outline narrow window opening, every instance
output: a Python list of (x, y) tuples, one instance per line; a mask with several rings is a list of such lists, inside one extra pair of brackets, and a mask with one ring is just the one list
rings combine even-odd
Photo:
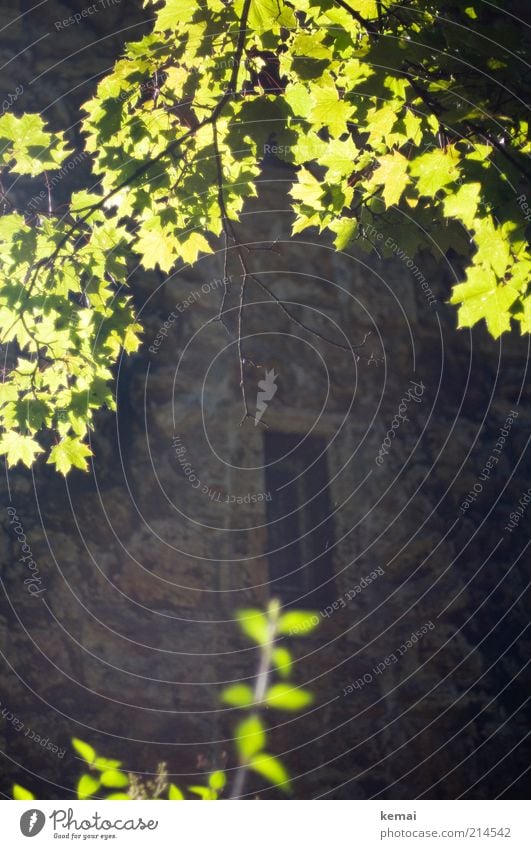
[(265, 431), (264, 438), (266, 489), (272, 495), (267, 505), (269, 575), (271, 595), (279, 597), (283, 603), (308, 608), (321, 608), (335, 598), (333, 563), (334, 534), (326, 457), (326, 442), (324, 438)]

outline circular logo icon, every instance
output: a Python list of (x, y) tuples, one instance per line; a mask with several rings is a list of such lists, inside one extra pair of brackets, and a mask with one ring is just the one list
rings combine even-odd
[(22, 814), (20, 821), (20, 828), (23, 835), (27, 837), (33, 837), (40, 833), (45, 824), (46, 818), (44, 813), (37, 809), (31, 809)]

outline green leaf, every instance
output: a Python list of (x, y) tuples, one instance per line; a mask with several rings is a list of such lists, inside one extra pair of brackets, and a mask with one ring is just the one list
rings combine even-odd
[(315, 87), (313, 94), (315, 104), (310, 113), (309, 117), (318, 130), (321, 126), (326, 126), (334, 137), (338, 137), (347, 131), (347, 122), (351, 116), (352, 108), (348, 102), (340, 99), (339, 93), (331, 76), (327, 71), (322, 78), (324, 85)]
[(184, 262), (192, 264), (195, 263), (200, 253), (211, 253), (212, 250), (206, 238), (200, 233), (196, 232), (192, 232), (184, 239), (180, 240), (178, 245), (179, 249), (179, 256)]
[(65, 476), (73, 466), (84, 471), (88, 469), (86, 458), (93, 455), (90, 449), (79, 439), (71, 437), (66, 437), (54, 447), (53, 446), (47, 464), (55, 464), (57, 470)]
[(295, 115), (302, 116), (306, 116), (314, 103), (314, 100), (306, 85), (299, 82), (286, 86), (285, 99)]
[(330, 230), (336, 234), (334, 245), (338, 251), (344, 250), (353, 239), (358, 231), (358, 221), (354, 218), (343, 217), (335, 221), (328, 225)]
[(250, 768), (259, 774), (274, 786), (279, 787), (286, 792), (291, 792), (291, 787), (288, 773), (280, 760), (272, 755), (263, 753), (251, 759)]
[(326, 151), (319, 159), (320, 163), (328, 168), (327, 179), (331, 181), (339, 181), (350, 176), (356, 169), (356, 162), (358, 150), (350, 137), (344, 141), (336, 139), (331, 140), (327, 147)]
[(311, 633), (319, 625), (320, 618), (316, 612), (310, 611), (290, 611), (282, 616), (278, 625), (278, 633), (289, 636), (297, 636)]
[(432, 197), (441, 189), (458, 178), (459, 172), (457, 167), (460, 157), (454, 146), (449, 145), (446, 151), (436, 149), (415, 158), (410, 166), (410, 172), (416, 179), (417, 189), (420, 195)]
[(124, 793), (121, 793), (117, 792), (119, 793), (114, 793), (110, 794), (106, 797), (108, 801), (109, 800), (131, 800), (131, 798), (128, 794)]
[(219, 770), (212, 773), (209, 777), (208, 782), (211, 789), (217, 792), (221, 792), (226, 785), (226, 777), (224, 772)]
[(382, 192), (382, 196), (387, 208), (398, 203), (404, 191), (410, 180), (408, 173), (408, 159), (396, 150), (391, 153), (380, 157), (378, 161), (378, 168), (367, 185), (367, 190), (372, 191), (375, 186), (383, 186)]
[(184, 796), (182, 792), (175, 784), (171, 783), (169, 786), (168, 797), (171, 800), (184, 800)]
[(95, 768), (103, 772), (104, 771), (117, 769), (121, 766), (121, 762), (117, 760), (109, 759), (97, 756), (92, 764)]
[(5, 112), (0, 118), (0, 159), (15, 172), (22, 175), (36, 176), (47, 170), (55, 170), (66, 157), (66, 147), (62, 138), (58, 135), (49, 133), (44, 130), (44, 122), (40, 115), (27, 113), (19, 117)]
[(301, 688), (294, 688), (287, 684), (279, 683), (270, 687), (266, 695), (265, 700), (269, 707), (290, 711), (297, 711), (303, 709), (312, 703), (313, 697), (310, 692)]
[(491, 269), (481, 266), (474, 266), (467, 272), (467, 282), (455, 285), (450, 302), (456, 304), (460, 304), (459, 313), (459, 327), (470, 327), (483, 318), (486, 322), (490, 333), (497, 339), (504, 331), (510, 330), (511, 316), (509, 309), (519, 296), (519, 291), (508, 285), (498, 285), (496, 278)]
[(260, 645), (265, 644), (269, 638), (269, 627), (267, 618), (264, 613), (256, 609), (245, 609), (237, 612), (236, 616), (243, 632), (255, 642)]
[(155, 32), (165, 30), (174, 30), (181, 29), (183, 25), (189, 23), (200, 6), (197, 0), (165, 0), (164, 4), (157, 14), (155, 25)]
[(235, 684), (223, 689), (221, 696), (221, 701), (225, 704), (236, 707), (248, 707), (253, 704), (254, 698), (252, 689), (248, 685), (242, 684)]
[(266, 735), (261, 721), (258, 716), (252, 715), (238, 724), (235, 731), (235, 737), (241, 761), (247, 763), (251, 757), (259, 752), (264, 748), (266, 741)]
[(274, 648), (272, 659), (274, 665), (280, 676), (285, 678), (289, 676), (293, 662), (291, 654), (286, 648), (282, 647)]
[(72, 745), (75, 750), (87, 763), (91, 765), (95, 763), (96, 757), (96, 752), (93, 747), (77, 738), (72, 738)]
[(391, 146), (397, 139), (393, 136), (392, 131), (397, 121), (397, 113), (392, 103), (376, 108), (370, 109), (367, 115), (367, 129), (369, 132), (369, 143), (374, 149), (379, 149), (383, 140), (387, 147)]
[[(480, 261), (490, 266), (499, 278), (503, 277), (511, 260), (510, 246), (501, 229), (495, 226), (492, 218), (488, 217), (476, 222), (474, 239), (478, 247)], [(477, 264), (478, 258), (474, 258)]]
[(104, 787), (115, 788), (123, 788), (129, 786), (129, 780), (126, 774), (116, 769), (110, 769), (112, 770), (107, 770), (101, 773), (100, 778), (100, 782)]
[(207, 787), (198, 785), (190, 786), (189, 785), (188, 790), (193, 793), (200, 796), (204, 800), (209, 800), (216, 799), (217, 795), (214, 791)]
[(154, 269), (158, 266), (163, 272), (168, 273), (174, 265), (177, 259), (177, 245), (176, 240), (172, 232), (168, 231), (162, 227), (160, 218), (156, 216), (147, 221), (143, 222), (138, 231), (134, 248), (141, 255), (143, 268), (148, 269)]
[(13, 788), (13, 800), (26, 801), (32, 800), (36, 798), (33, 793), (32, 793), (20, 785), (14, 783)]
[(9, 466), (14, 466), (21, 462), (29, 468), (32, 466), (38, 454), (43, 452), (43, 450), (36, 440), (29, 436), (23, 435), (14, 431), (9, 431), (0, 438), (0, 454), (5, 454)]
[(80, 777), (76, 788), (78, 799), (86, 799), (95, 794), (100, 789), (100, 781), (91, 775), (89, 774), (85, 774)]
[(444, 215), (460, 219), (467, 227), (472, 227), (474, 222), (480, 198), (481, 186), (479, 183), (465, 183), (455, 192), (450, 192), (443, 201)]
[[(294, 28), (296, 23), (293, 11), (290, 7), (285, 4), (284, 0), (252, 0), (248, 20), (248, 25), (251, 30), (255, 30), (259, 33), (270, 30), (278, 32), (282, 26), (290, 29)], [(243, 4), (242, 0), (236, 0), (235, 5), (238, 15), (241, 15)]]

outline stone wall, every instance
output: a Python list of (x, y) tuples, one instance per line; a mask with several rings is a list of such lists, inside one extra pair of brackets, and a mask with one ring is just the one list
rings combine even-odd
[[(122, 361), (117, 375), (119, 412), (101, 416), (93, 440), (95, 456), (93, 474), (73, 473), (66, 482), (41, 465), (33, 476), (11, 471), (4, 481), (1, 648), (5, 658), (1, 702), (29, 728), (68, 750), (63, 759), (45, 750), (10, 722), (0, 724), (4, 794), (15, 779), (53, 797), (80, 770), (67, 745), (71, 735), (91, 741), (104, 753), (120, 755), (129, 770), (150, 772), (164, 759), (177, 779), (231, 759), (234, 712), (220, 709), (219, 692), (224, 682), (252, 678), (257, 659), (233, 621), (237, 607), (267, 602), (269, 587), (266, 502), (245, 497), (267, 492), (263, 450), (264, 430), (326, 438), (330, 497), (334, 512), (333, 558), (336, 606), (313, 636), (294, 640), (295, 679), (315, 691), (315, 706), (303, 717), (268, 713), (272, 751), (284, 755), (300, 798), (329, 794), (334, 798), (490, 797), (522, 795), (528, 755), (519, 744), (527, 730), (521, 672), (529, 646), (517, 639), (526, 625), (525, 520), (511, 533), (504, 530), (509, 514), (528, 485), (525, 451), (529, 426), (525, 389), (528, 342), (513, 336), (494, 343), (482, 329), (456, 332), (454, 309), (446, 305), (452, 268), (423, 259), (417, 262), (438, 302), (434, 306), (405, 262), (370, 260), (354, 251), (339, 255), (315, 234), (290, 240), (286, 193), (291, 173), (273, 162), (263, 172), (259, 195), (248, 207), (238, 230), (253, 269), (313, 334), (294, 321), (249, 280), (244, 325), (245, 385), (253, 417), (258, 384), (268, 368), (276, 370), (278, 389), (260, 425), (244, 420), (235, 332), (240, 273), (237, 257), (228, 256), (231, 281), (225, 325), (217, 319), (223, 288), (223, 251), (171, 276), (137, 274), (134, 293), (146, 332), (141, 353)], [(10, 27), (1, 48), (4, 57), (23, 51), (10, 67), (26, 88), (19, 108), (48, 110), (53, 121), (75, 123), (75, 111), (124, 41), (143, 28), (138, 4), (121, 1), (60, 32), (53, 23), (73, 13), (52, 2)], [(15, 507), (46, 589), (37, 600), (24, 587), (19, 544), (9, 529), (8, 505)], [(473, 504), (461, 513), (460, 506), (478, 481), (512, 409), (517, 411), (496, 465)], [(422, 389), (399, 424), (381, 465), (375, 459), (413, 381)], [(345, 604), (352, 587), (378, 567), (384, 573)], [(197, 479), (191, 481), (175, 448), (177, 435)], [(353, 356), (320, 337), (359, 345)], [(405, 640), (427, 623), (433, 623), (408, 648)], [(16, 17), (11, 6), (2, 11), (4, 23)]]

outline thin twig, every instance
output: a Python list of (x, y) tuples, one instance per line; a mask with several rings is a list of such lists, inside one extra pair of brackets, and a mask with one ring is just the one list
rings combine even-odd
[(245, 376), (244, 372), (245, 362), (243, 354), (242, 331), (243, 313), (245, 298), (245, 291), (247, 279), (247, 273), (244, 271), (241, 284), (238, 311), (237, 334), (238, 353), (240, 369), (240, 386), (244, 409), (244, 414), (240, 422), (240, 427), (250, 415), (248, 407), (245, 383)]
[[(244, 304), (245, 287), (248, 279), (251, 279), (274, 300), (291, 321), (303, 329), (325, 342), (344, 351), (352, 351), (363, 347), (371, 331), (366, 333), (361, 344), (355, 346), (342, 344), (333, 340), (296, 318), (281, 299), (249, 269), (243, 255), (243, 247), (236, 235), (235, 228), (228, 216), (224, 197), (221, 153), (219, 148), (216, 122), (213, 126), (214, 144), (217, 167), (218, 201), (222, 218), (222, 225), (225, 238), (225, 261), (229, 238), (233, 241), (235, 249), (239, 258), (243, 274), (238, 313), (238, 347), (240, 363), (240, 384), (244, 401), (245, 412), (241, 423), (248, 417), (248, 413), (244, 382), (244, 360), (241, 343), (242, 316)], [(222, 320), (226, 298), (224, 293), (218, 319)], [(371, 361), (376, 361), (371, 353)]]

